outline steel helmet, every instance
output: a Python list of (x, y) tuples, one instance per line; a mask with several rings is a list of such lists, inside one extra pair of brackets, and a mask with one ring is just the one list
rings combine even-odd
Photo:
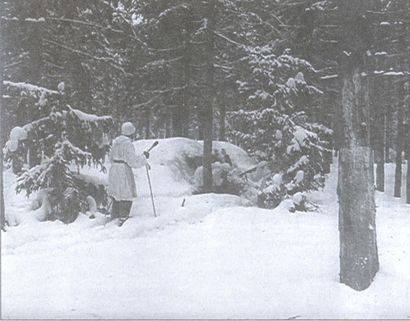
[(121, 134), (127, 136), (134, 134), (136, 130), (135, 126), (130, 122), (126, 122), (122, 124), (121, 129)]

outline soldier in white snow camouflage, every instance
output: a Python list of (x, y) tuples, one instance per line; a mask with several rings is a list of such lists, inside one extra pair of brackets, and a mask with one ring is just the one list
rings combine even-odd
[(137, 197), (136, 186), (132, 168), (137, 168), (146, 166), (149, 153), (144, 151), (144, 155), (137, 155), (131, 140), (136, 130), (133, 124), (128, 121), (121, 126), (121, 135), (114, 140), (109, 156), (111, 163), (109, 174), (108, 194), (113, 200), (111, 214), (111, 218), (118, 218), (125, 221), (128, 217), (131, 209), (133, 199)]

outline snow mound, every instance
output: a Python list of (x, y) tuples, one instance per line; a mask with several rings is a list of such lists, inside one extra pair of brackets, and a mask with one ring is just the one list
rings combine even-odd
[(253, 159), (241, 148), (228, 142), (220, 141), (214, 141), (213, 144), (213, 150), (217, 149), (220, 153), (222, 149), (226, 149), (225, 150), (230, 157), (232, 161), (234, 167), (238, 167), (239, 169), (246, 170), (257, 165), (257, 162)]
[[(202, 161), (203, 143), (192, 139), (176, 137), (178, 138), (158, 139), (159, 144), (151, 151), (149, 161), (151, 168), (149, 174), (151, 179), (153, 190), (155, 195), (170, 196), (179, 196), (193, 193), (195, 183), (194, 176), (196, 168), (200, 166)], [(213, 144), (213, 149), (218, 149), (220, 153), (223, 147), (232, 160), (233, 166), (244, 170), (256, 165), (256, 162), (252, 160), (246, 152), (240, 148), (227, 142), (214, 141)], [(134, 170), (137, 183), (137, 193), (141, 196), (149, 196), (149, 188), (147, 179), (146, 168)], [(133, 143), (138, 154), (140, 154), (149, 149), (156, 140), (140, 140)]]
[[(155, 195), (179, 196), (193, 193), (193, 178), (195, 167), (192, 161), (202, 153), (202, 147), (196, 141), (185, 138), (170, 138), (168, 139), (160, 139), (158, 146), (151, 151), (149, 161), (151, 168), (149, 173), (152, 185)], [(149, 196), (149, 189), (146, 170), (145, 168), (134, 170), (136, 178), (138, 196)], [(140, 140), (133, 143), (138, 154), (142, 154), (143, 152), (151, 147), (155, 140)]]
[(185, 156), (188, 157), (194, 157), (202, 155), (202, 148), (201, 144), (194, 140), (186, 138), (179, 137), (160, 139), (151, 139), (135, 141), (134, 146), (138, 154), (144, 151), (149, 149), (156, 140), (160, 143), (151, 151), (150, 162), (152, 164), (157, 164), (168, 163)]

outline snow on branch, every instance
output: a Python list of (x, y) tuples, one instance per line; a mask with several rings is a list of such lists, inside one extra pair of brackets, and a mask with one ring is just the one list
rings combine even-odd
[(7, 86), (22, 90), (32, 93), (36, 93), (52, 95), (57, 95), (60, 93), (57, 91), (53, 90), (28, 83), (24, 82), (18, 82), (6, 81), (6, 80), (2, 83), (6, 86)]
[(69, 22), (70, 23), (85, 25), (87, 26), (94, 27), (104, 30), (109, 30), (113, 32), (120, 33), (124, 33), (120, 30), (112, 28), (112, 26), (108, 25), (109, 26), (104, 26), (96, 23), (92, 23), (87, 21), (75, 19), (71, 19), (59, 17), (58, 18), (54, 17), (49, 17), (45, 18), (48, 20), (57, 21)]
[(38, 128), (42, 126), (46, 127), (46, 126), (50, 125), (51, 121), (49, 117), (44, 117), (39, 119), (24, 125), (22, 128), (29, 134), (32, 130), (36, 130)]
[(142, 67), (137, 69), (142, 70), (149, 68), (162, 66), (168, 64), (182, 60), (183, 58), (184, 57), (180, 56), (178, 57), (177, 57), (169, 59), (160, 59), (153, 61), (149, 62)]
[(73, 107), (68, 106), (69, 110), (79, 118), (80, 120), (90, 122), (107, 121), (112, 120), (112, 117), (110, 116), (100, 116), (93, 114), (89, 114), (84, 112), (77, 109), (71, 108)]
[(186, 84), (185, 86), (169, 88), (170, 89), (158, 90), (146, 90), (147, 92), (161, 94), (177, 91), (179, 91), (187, 88)]
[(80, 50), (69, 47), (62, 44), (49, 39), (44, 39), (44, 42), (54, 45), (55, 45), (66, 50), (92, 59), (98, 61), (108, 62), (112, 67), (119, 70), (126, 75), (131, 76), (133, 75), (125, 71), (122, 67), (115, 63), (115, 60), (111, 57), (99, 57)]
[(235, 41), (222, 34), (218, 32), (214, 32), (214, 34), (230, 43), (241, 48), (246, 48), (246, 46), (245, 45)]
[(1, 19), (7, 21), (13, 21), (22, 22), (20, 21), (27, 22), (45, 22), (45, 18), (44, 17), (36, 18), (29, 18), (31, 17), (20, 19), (16, 17), (11, 17), (11, 18), (2, 16)]
[(166, 52), (179, 50), (185, 48), (182, 46), (175, 46), (177, 47), (161, 48), (156, 48), (148, 47), (147, 49), (151, 51), (162, 52)]
[(181, 9), (187, 10), (188, 8), (187, 4), (183, 3), (182, 4), (176, 5), (161, 12), (158, 16), (157, 20), (159, 20), (170, 15), (172, 13)]
[(132, 106), (137, 109), (139, 108), (142, 108), (148, 105), (149, 105), (159, 98), (161, 96), (157, 95), (159, 96), (156, 96), (152, 98), (145, 102), (138, 104)]

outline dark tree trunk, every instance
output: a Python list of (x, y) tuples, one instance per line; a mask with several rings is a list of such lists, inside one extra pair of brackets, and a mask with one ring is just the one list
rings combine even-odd
[[(91, 109), (92, 104), (91, 81), (89, 74), (82, 64), (82, 60), (80, 55), (76, 53), (72, 53), (70, 59), (70, 64), (66, 67), (70, 72), (71, 80), (71, 84), (73, 89), (73, 93), (71, 94), (74, 98), (78, 107), (76, 108), (81, 107), (84, 111), (91, 112), (97, 112)], [(77, 9), (78, 9), (76, 5), (66, 3), (64, 6), (64, 11), (66, 18), (71, 19), (75, 19), (77, 14)], [(79, 37), (74, 34), (74, 40), (80, 41), (80, 39), (75, 39)]]
[[(395, 197), (401, 198), (402, 175), (402, 164), (403, 158), (402, 160), (403, 148), (404, 139), (403, 116), (403, 107), (400, 102), (399, 103), (397, 115), (397, 126), (396, 149), (395, 172), (394, 196)], [(399, 94), (399, 101), (401, 102), (402, 95)]]
[[(346, 142), (340, 150), (339, 163), (339, 220), (340, 242), (340, 281), (357, 290), (364, 290), (370, 285), (379, 267), (376, 241), (375, 210), (372, 152), (368, 140), (366, 131), (361, 125), (364, 121), (368, 123), (368, 104), (363, 96), (366, 89), (366, 80), (361, 78), (359, 68), (348, 78), (345, 75), (343, 86), (343, 119), (345, 126), (345, 136)], [(362, 96), (359, 101), (350, 98)], [(361, 120), (360, 113), (367, 118)]]
[(368, 5), (368, 0), (358, 0), (354, 2), (342, 0), (339, 7), (342, 26), (340, 43), (341, 49), (350, 54), (342, 56), (340, 65), (341, 69), (339, 73), (342, 77), (342, 116), (343, 134), (339, 159), (339, 177), (338, 186), (339, 208), (340, 256), (340, 282), (356, 290), (363, 290), (369, 287), (379, 267), (376, 238), (373, 160), (370, 142), (370, 107), (368, 87), (368, 77), (361, 75), (366, 69), (366, 44), (370, 38), (369, 21), (362, 15)]
[(407, 138), (406, 142), (407, 142), (406, 146), (407, 150), (407, 161), (406, 182), (406, 203), (410, 205), (410, 78), (409, 76), (407, 83), (406, 89), (407, 99), (406, 105), (407, 109)]
[[(340, 92), (337, 97), (334, 98), (334, 110), (332, 124), (333, 122), (332, 130), (333, 128), (333, 140), (334, 156), (337, 157), (342, 142), (343, 134), (343, 129), (340, 120), (342, 117), (342, 110)], [(340, 89), (341, 86), (341, 82), (338, 84)]]
[(207, 43), (206, 74), (206, 82), (205, 105), (203, 109), (202, 124), (202, 131), (204, 139), (203, 156), (203, 186), (204, 192), (211, 192), (213, 184), (212, 173), (212, 150), (213, 128), (213, 113), (214, 91), (214, 42), (215, 20), (215, 0), (208, 0), (207, 3), (206, 14), (207, 24), (206, 39)]
[(172, 137), (188, 137), (189, 119), (189, 113), (188, 98), (188, 94), (184, 88), (181, 92), (178, 106), (177, 106), (172, 114)]
[[(3, 161), (4, 157), (3, 152), (3, 148), (5, 144), (6, 137), (5, 132), (7, 120), (6, 119), (5, 107), (3, 97), (3, 91), (4, 87), (3, 84), (4, 64), (4, 60), (0, 58), (0, 219), (1, 229), (4, 229), (6, 224), (6, 219), (4, 199), (4, 193), (3, 170)], [(5, 44), (4, 39), (4, 21), (0, 18), (0, 57), (4, 57), (4, 48)], [(0, 2), (0, 12), (4, 13), (5, 6), (4, 2)], [(1, 249), (0, 254), (1, 256)]]
[(190, 40), (193, 27), (192, 24), (193, 16), (190, 9), (188, 15), (185, 21), (184, 36), (183, 44), (184, 48), (183, 60), (182, 71), (182, 86), (183, 88), (181, 92), (182, 96), (181, 112), (182, 112), (181, 116), (182, 126), (181, 136), (185, 137), (189, 137), (189, 127), (190, 113), (189, 102), (191, 74), (190, 66), (192, 58), (191, 38)]
[[(41, 72), (43, 64), (42, 54), (43, 50), (42, 46), (42, 35), (40, 26), (35, 22), (29, 30), (28, 35), (27, 48), (29, 53), (30, 61), (29, 65), (27, 67), (27, 80), (34, 84), (38, 84), (40, 80), (41, 76)], [(36, 3), (39, 5), (35, 5), (31, 14), (31, 17), (36, 18), (40, 18), (43, 10), (41, 3)], [(35, 119), (39, 115), (33, 114), (31, 120)]]
[[(405, 104), (406, 96), (405, 85), (399, 85), (397, 88), (397, 126), (396, 149), (395, 176), (394, 197), (401, 198), (402, 176), (402, 171), (403, 153), (405, 150), (405, 142), (406, 138), (405, 127), (405, 119), (406, 115), (405, 110)], [(406, 52), (408, 49), (407, 36), (406, 34), (408, 29), (405, 25), (401, 25), (401, 33), (398, 42), (398, 47), (401, 52)], [(407, 9), (410, 9), (410, 7), (407, 2)]]
[(390, 103), (387, 103), (386, 106), (385, 126), (385, 161), (386, 163), (390, 163), (391, 161), (390, 157), (391, 139), (392, 119), (392, 114), (391, 107)]
[[(5, 143), (3, 140), (4, 134), (3, 132), (5, 127), (5, 121), (6, 123), (5, 117), (3, 99), (3, 59), (0, 59), (0, 203), (1, 225), (2, 230), (6, 224), (5, 213), (4, 199), (3, 176), (3, 147)], [(2, 53), (4, 49), (0, 48), (0, 53)], [(1, 44), (1, 39), (4, 37), (0, 37), (0, 46)], [(1, 4), (0, 8), (2, 8)], [(1, 21), (0, 24), (1, 26)], [(0, 31), (1, 32), (2, 28)]]
[[(376, 151), (377, 158), (376, 167), (376, 190), (381, 191), (379, 192), (384, 192), (385, 188), (384, 184), (385, 180), (384, 163), (385, 163), (384, 154), (384, 144), (378, 144), (381, 145)], [(384, 122), (384, 118), (382, 121)], [(384, 131), (384, 127), (383, 125), (383, 129)]]
[(146, 109), (144, 112), (144, 122), (145, 134), (144, 132), (145, 139), (149, 139), (151, 135), (150, 134), (150, 125), (151, 127), (150, 118), (150, 113), (149, 109)]
[(177, 106), (173, 112), (171, 117), (172, 127), (172, 136), (175, 137), (181, 137), (182, 135), (182, 125), (183, 127), (182, 121), (182, 117), (183, 111), (181, 107), (182, 106)]
[(407, 162), (406, 181), (406, 203), (409, 204), (410, 204), (410, 102), (408, 105), (408, 120), (407, 118), (408, 125), (407, 144)]
[[(407, 160), (406, 183), (406, 203), (410, 205), (410, 59), (408, 59), (407, 64), (407, 69), (408, 73), (407, 81), (405, 85), (406, 100), (407, 122), (407, 142), (406, 146), (407, 152)], [(410, 37), (410, 28), (407, 24), (406, 31), (406, 36), (408, 40)], [(406, 47), (407, 56), (410, 57), (410, 46)], [(407, 9), (410, 10), (410, 4), (407, 2)]]
[(326, 146), (328, 150), (323, 152), (323, 173), (325, 174), (329, 174), (331, 170), (332, 158), (332, 148), (331, 143), (330, 143), (326, 145)]
[(176, 98), (176, 105), (172, 118), (173, 120), (172, 133), (174, 137), (189, 137), (190, 108), (189, 107), (190, 84), (191, 78), (191, 68), (190, 66), (192, 58), (192, 52), (191, 37), (193, 29), (193, 19), (191, 10), (189, 7), (184, 20), (184, 25), (182, 31), (182, 45), (183, 49), (182, 58), (182, 63), (176, 76), (178, 86), (181, 87)]
[(172, 129), (171, 118), (169, 117), (165, 117), (164, 124), (165, 122), (165, 137), (168, 138), (172, 136), (171, 127)]
[[(410, 204), (410, 157), (408, 157), (407, 162), (406, 180), (406, 203), (409, 204)], [(409, 136), (408, 141), (410, 138)]]
[(375, 118), (373, 122), (374, 124), (374, 132), (373, 136), (374, 140), (374, 146), (376, 161), (376, 189), (379, 191), (384, 192), (385, 186), (384, 187), (385, 177), (384, 167), (385, 159), (384, 151), (385, 115), (385, 101), (383, 98), (383, 94), (385, 87), (383, 86), (384, 80), (377, 77), (373, 78), (373, 91), (371, 95), (373, 103), (374, 112)]
[(219, 109), (220, 113), (219, 124), (219, 140), (221, 141), (225, 141), (226, 139), (225, 135), (226, 131), (226, 121), (225, 123), (226, 117), (226, 104), (224, 92), (222, 92), (221, 95), (221, 99)]
[[(203, 127), (202, 125), (198, 125), (198, 140), (204, 140), (204, 136)], [(202, 124), (203, 120), (203, 116), (201, 113), (200, 117), (200, 121)]]
[(74, 90), (74, 96), (77, 104), (87, 112), (96, 112), (96, 110), (91, 109), (92, 103), (91, 85), (91, 81), (87, 72), (83, 67), (81, 63), (81, 58), (77, 55), (73, 55), (71, 59), (72, 64), (71, 65), (71, 73), (72, 83)]

